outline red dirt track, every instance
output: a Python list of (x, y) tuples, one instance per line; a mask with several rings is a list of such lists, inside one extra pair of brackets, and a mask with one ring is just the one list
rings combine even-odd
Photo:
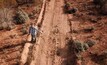
[[(22, 25), (16, 25), (18, 26), (14, 29), (9, 31), (5, 31), (5, 30), (0, 31), (0, 65), (107, 65), (107, 40), (107, 16), (105, 15), (101, 15), (99, 12), (99, 10), (92, 0), (41, 0), (43, 1), (42, 6), (40, 6), (41, 13), (40, 10), (37, 15), (35, 14), (34, 18), (29, 20), (26, 24), (28, 29), (28, 27), (31, 22), (39, 24), (40, 26), (39, 28), (42, 33), (39, 33), (36, 40), (36, 43), (32, 43), (28, 42), (31, 40), (31, 35), (28, 36), (27, 34), (23, 35), (22, 36), (22, 32), (20, 32)], [(82, 51), (78, 52), (78, 50), (82, 50), (80, 48), (78, 49), (77, 50), (78, 45), (74, 44), (74, 43), (76, 40), (80, 42), (81, 46), (82, 49), (88, 42), (85, 41), (91, 41), (93, 42), (94, 41), (93, 45)], [(69, 14), (64, 11), (66, 8), (67, 3), (69, 5), (67, 9), (71, 11), (74, 7), (75, 8), (78, 10), (76, 12)], [(28, 9), (26, 8), (25, 7), (26, 12), (31, 13), (31, 11), (37, 6), (32, 6), (32, 9), (29, 5)], [(92, 30), (87, 32), (86, 29), (90, 30), (90, 27), (94, 28)], [(84, 46), (82, 46), (83, 44), (84, 44)]]
[[(62, 57), (58, 56), (57, 55), (58, 48), (64, 48), (67, 42), (66, 43), (66, 38), (68, 33), (70, 30), (70, 28), (69, 23), (67, 19), (67, 15), (63, 14), (63, 10), (64, 2), (63, 0), (52, 0), (49, 2), (50, 3), (46, 5), (46, 8), (43, 22), (41, 30), (44, 32), (39, 36), (37, 43), (34, 45), (33, 54), (34, 58), (32, 62), (31, 61), (31, 65), (62, 65), (62, 63), (64, 59)], [(62, 54), (61, 55), (65, 54), (65, 52), (62, 52), (58, 51)]]

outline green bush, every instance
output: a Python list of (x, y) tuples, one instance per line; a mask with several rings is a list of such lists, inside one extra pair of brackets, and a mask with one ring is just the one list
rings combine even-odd
[(83, 43), (77, 40), (74, 40), (74, 43), (78, 52), (82, 52), (85, 51), (83, 45)]
[(89, 48), (89, 47), (87, 43), (84, 43), (84, 47), (83, 45), (85, 51), (86, 50)]
[(95, 42), (91, 40), (87, 40), (86, 42), (89, 47), (91, 47), (96, 44)]
[(29, 20), (28, 14), (21, 9), (18, 9), (18, 10), (15, 15), (14, 18), (16, 24), (22, 24)]

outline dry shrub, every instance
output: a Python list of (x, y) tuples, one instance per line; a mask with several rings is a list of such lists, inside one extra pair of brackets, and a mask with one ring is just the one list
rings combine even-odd
[(12, 16), (13, 16), (13, 12), (12, 7), (16, 6), (17, 4), (15, 0), (0, 0), (0, 16), (1, 14), (0, 19), (0, 30), (7, 29), (5, 30), (10, 30), (15, 27), (14, 26), (14, 25), (12, 21), (13, 21)]
[(7, 8), (1, 8), (0, 11), (0, 16), (1, 14), (0, 19), (0, 30), (6, 29), (7, 30), (11, 30), (13, 28), (14, 24), (12, 22), (12, 13), (11, 9)]
[(29, 16), (28, 15), (25, 11), (20, 8), (19, 8), (16, 13), (14, 17), (15, 23), (18, 24), (22, 24), (29, 20)]

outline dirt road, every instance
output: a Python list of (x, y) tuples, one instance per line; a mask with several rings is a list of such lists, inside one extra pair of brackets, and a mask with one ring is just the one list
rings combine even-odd
[(30, 65), (62, 65), (63, 57), (62, 59), (59, 55), (58, 57), (59, 54), (63, 54), (66, 52), (61, 52), (57, 50), (60, 48), (64, 48), (66, 43), (66, 39), (65, 38), (67, 37), (67, 33), (70, 31), (70, 27), (67, 20), (67, 15), (63, 14), (63, 12), (64, 0), (50, 0), (50, 1), (47, 5), (46, 3), (46, 7), (43, 23), (41, 29), (44, 32), (41, 34), (40, 35), (37, 42), (34, 46), (33, 53), (32, 52), (33, 56), (33, 59)]

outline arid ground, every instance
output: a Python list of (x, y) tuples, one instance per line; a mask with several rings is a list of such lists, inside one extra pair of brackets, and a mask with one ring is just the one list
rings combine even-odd
[[(16, 25), (16, 28), (13, 29), (9, 31), (3, 30), (0, 31), (0, 65), (107, 65), (107, 40), (107, 17), (106, 15), (102, 15), (99, 10), (99, 6), (95, 5), (92, 0), (47, 0), (43, 0), (42, 7), (40, 4), (40, 8), (38, 13), (37, 11), (36, 17), (34, 17), (24, 24), (27, 26), (27, 32), (28, 30), (29, 24), (32, 22), (37, 22), (40, 26), (39, 30), (43, 32), (37, 36), (37, 40), (36, 43), (29, 43), (27, 40), (29, 39), (28, 34), (23, 35), (21, 31), (19, 30), (21, 29), (23, 25)], [(83, 49), (80, 53), (75, 50), (74, 43), (77, 39), (79, 43), (84, 44), (90, 43), (89, 45), (93, 43), (93, 45), (84, 50)], [(34, 7), (32, 6), (27, 8), (23, 6), (22, 8), (28, 14), (33, 11)], [(69, 5), (69, 9), (68, 7), (65, 14), (65, 9), (64, 9), (66, 5)], [(72, 9), (76, 9), (76, 11), (74, 13)], [(68, 10), (72, 11), (69, 14), (68, 12), (67, 14)]]

